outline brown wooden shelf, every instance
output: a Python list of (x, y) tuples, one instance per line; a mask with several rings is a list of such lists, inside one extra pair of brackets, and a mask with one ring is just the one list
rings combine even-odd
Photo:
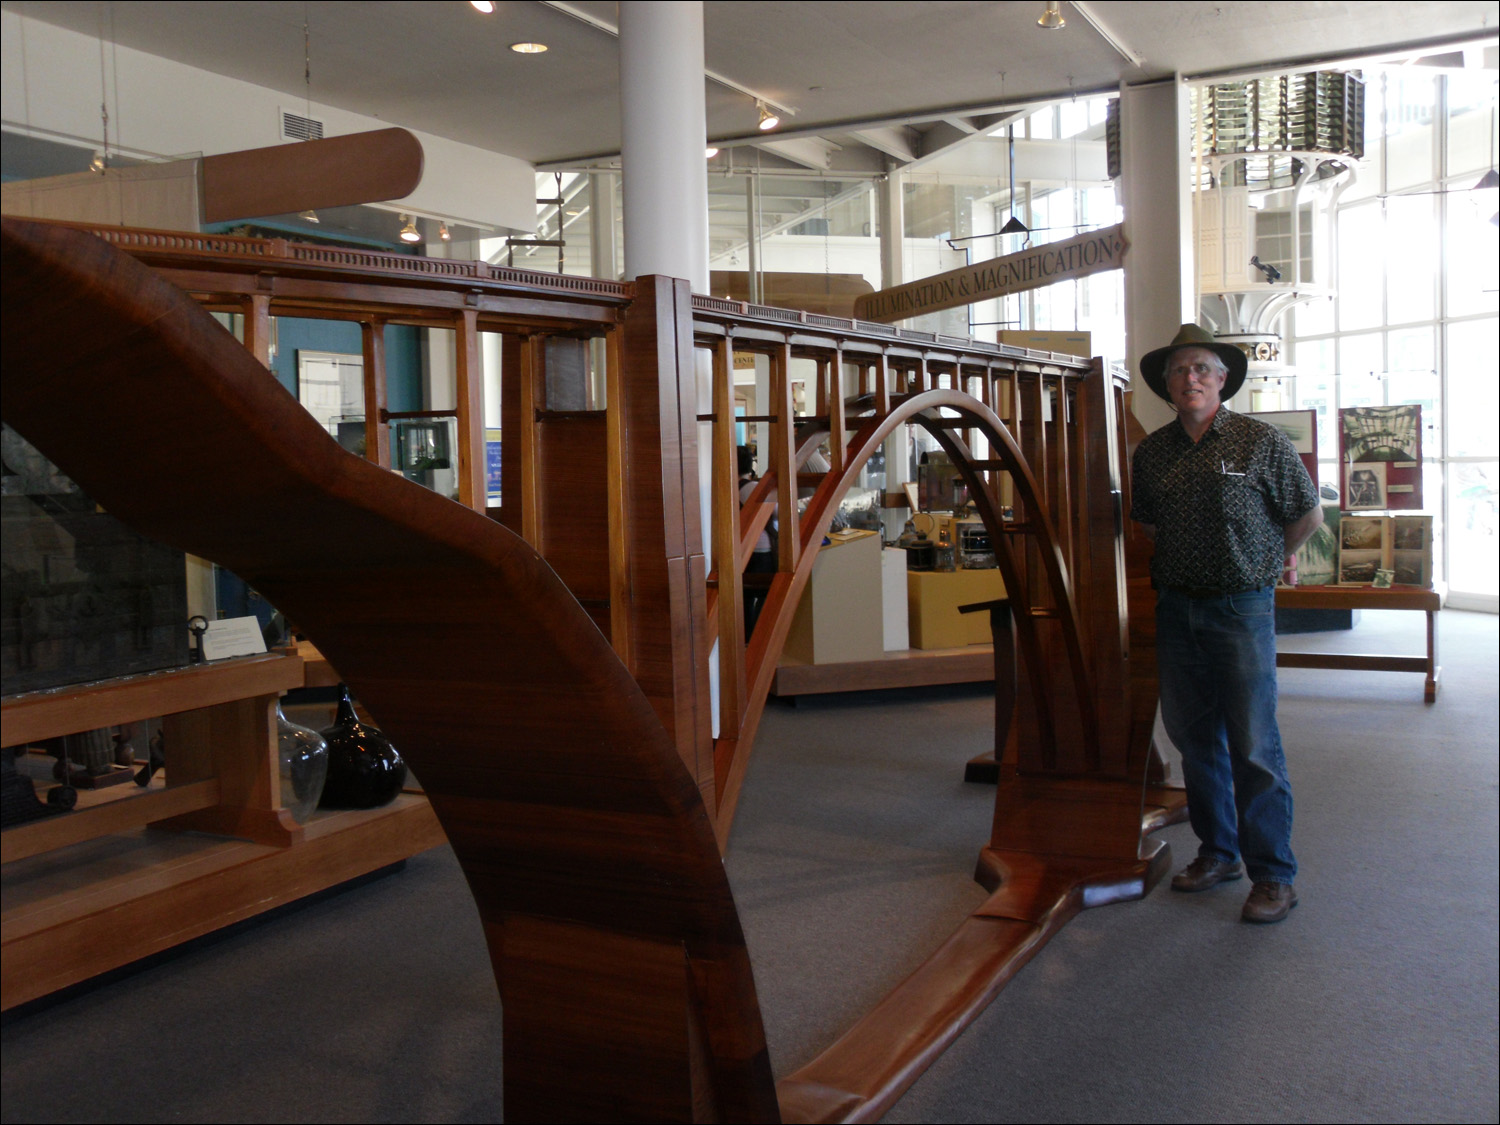
[(970, 645), (959, 648), (924, 650), (912, 649), (887, 652), (881, 659), (827, 664), (782, 663), (777, 669), (770, 693), (779, 697), (837, 692), (990, 681), (995, 675), (992, 645)]
[(6, 829), (0, 836), (0, 863), (9, 864), (55, 849), (69, 846), (98, 836), (109, 835), (171, 817), (218, 805), (220, 798), (220, 784), (217, 778), (211, 778), (168, 787), (155, 778), (150, 788), (142, 789), (132, 784), (94, 791), (80, 791), (78, 805), (74, 810)]
[(383, 809), (316, 813), (309, 823), (303, 840), (294, 846), (278, 847), (229, 838), (145, 828), (89, 839), (7, 865), (1, 891), (0, 1007), (7, 1009), (404, 859), (446, 839), (425, 797), (405, 792)]
[(208, 707), (256, 695), (275, 694), (303, 684), (303, 662), (301, 657), (276, 652), (215, 662), (6, 697), (0, 704), (6, 746), (24, 745), (32, 741)]

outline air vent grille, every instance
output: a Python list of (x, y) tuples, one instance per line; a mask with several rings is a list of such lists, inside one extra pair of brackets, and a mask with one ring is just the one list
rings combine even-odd
[(299, 140), (320, 139), (324, 138), (324, 122), (288, 111), (281, 110), (281, 136), (288, 140)]

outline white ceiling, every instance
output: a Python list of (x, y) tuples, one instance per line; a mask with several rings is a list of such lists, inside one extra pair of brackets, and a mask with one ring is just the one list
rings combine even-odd
[[(1086, 6), (1142, 64), (1129, 63), (1068, 3), (1061, 4), (1067, 27), (1047, 32), (1036, 26), (1041, 0), (904, 2), (709, 2), (705, 4), (706, 68), (791, 109), (783, 135), (817, 134), (837, 140), (849, 168), (868, 167), (873, 149), (852, 136), (877, 125), (906, 123), (907, 128), (874, 139), (915, 157), (987, 122), (1000, 109), (1176, 72), (1191, 77), (1382, 52), (1418, 44), (1433, 52), (1496, 32), (1497, 6), (1492, 2), (1096, 2)], [(303, 20), (310, 25), (312, 99), (541, 164), (573, 163), (618, 152), (618, 51), (615, 3), (587, 0), (558, 4), (513, 0), (486, 17), (461, 0), (416, 3), (253, 0), (87, 3), (4, 0), (4, 8), (66, 28), (299, 96), (304, 92)], [(757, 139), (753, 98), (713, 80), (708, 81), (708, 133), (714, 139)], [(507, 49), (518, 39), (548, 43), (546, 54), (522, 56)]]

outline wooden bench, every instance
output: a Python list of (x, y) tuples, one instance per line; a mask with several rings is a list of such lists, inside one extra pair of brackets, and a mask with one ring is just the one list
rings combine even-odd
[(1437, 633), (1435, 616), (1442, 605), (1440, 595), (1432, 590), (1343, 586), (1309, 586), (1305, 587), (1279, 587), (1276, 591), (1276, 606), (1285, 609), (1400, 610), (1426, 611), (1426, 656), (1335, 653), (1278, 652), (1277, 667), (1425, 672), (1424, 700), (1435, 702), (1439, 684), (1440, 668), (1437, 662)]

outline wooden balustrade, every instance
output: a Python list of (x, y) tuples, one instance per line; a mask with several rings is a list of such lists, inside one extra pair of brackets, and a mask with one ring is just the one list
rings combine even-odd
[[(747, 959), (716, 851), (726, 844), (750, 750), (792, 615), (839, 502), (884, 441), (910, 424), (925, 427), (958, 465), (993, 539), (1013, 611), (1020, 683), (1015, 760), (1004, 769), (981, 876), (997, 890), (986, 917), (1016, 918), (1010, 957), (965, 958), (931, 975), (962, 974), (968, 1002), (942, 1009), (921, 1045), (886, 1030), (870, 1089), (838, 1096), (838, 1080), (815, 1063), (794, 1077), (797, 1113), (875, 1115), (1072, 909), (1145, 890), (1165, 860), (1140, 846), (1140, 723), (1149, 686), (1131, 676), (1121, 515), (1127, 503), (1122, 385), (1096, 362), (691, 294), (684, 282), (652, 277), (626, 284), (456, 262), (249, 239), (101, 229), (96, 233), (208, 308), (244, 313), (243, 346), (264, 365), (274, 317), (309, 317), (358, 323), (364, 362), (366, 459), (389, 466), (388, 325), (438, 326), (455, 332), (460, 510), (356, 464), (322, 441), (301, 466), (261, 414), (304, 442), (317, 434), (283, 394), (226, 358), (225, 341), (178, 310), (148, 331), (163, 385), (215, 414), (231, 449), (205, 448), (217, 470), (244, 469), (243, 487), (192, 483), (197, 523), (131, 489), (169, 487), (156, 457), (104, 492), (125, 517), (213, 552), (291, 612), (411, 754), (479, 899), (506, 1005), (508, 1114), (608, 1115), (774, 1117), (775, 1111)], [(92, 334), (117, 340), (135, 307), (97, 253), (41, 223), (15, 226), (40, 264), (22, 267), (7, 249), (7, 346), (24, 335), (12, 303), (58, 320), (10, 276), (58, 277), (82, 311), (97, 292), (114, 318)], [(770, 378), (766, 477), (742, 507), (735, 468), (734, 353), (764, 355)], [(504, 485), (501, 504), (488, 508), (482, 476), (480, 334), (500, 334)], [(89, 487), (112, 478), (75, 427), (107, 423), (106, 412), (51, 422), (41, 391), (24, 408), (56, 460)], [(741, 574), (774, 503), (780, 515), (779, 564), (753, 635), (744, 637)], [(558, 408), (567, 372), (549, 354), (602, 339), (604, 406)], [(615, 1063), (623, 1016), (649, 994), (655, 1020)], [(108, 378), (77, 364), (67, 374), (103, 403), (120, 401)], [(1068, 857), (1056, 873), (1000, 885), (1049, 850)], [(810, 413), (794, 414), (793, 364), (811, 364)], [(265, 497), (283, 486), (297, 501), (282, 535)], [(337, 535), (366, 537), (377, 566), (361, 570)], [(307, 542), (348, 569), (291, 564)], [(98, 283), (60, 265), (70, 253), (99, 261)], [(798, 476), (815, 446), (827, 442), (829, 471)], [(212, 354), (241, 398), (218, 401)], [(709, 715), (709, 666), (715, 644), (720, 710)], [(573, 1043), (566, 1068), (532, 1043)], [(698, 483), (703, 462), (711, 478), (707, 528)], [(110, 369), (154, 379), (125, 355)], [(577, 991), (579, 1006), (549, 1002), (558, 988)], [(710, 371), (711, 398), (699, 403), (698, 370)], [(1086, 778), (1085, 798), (1057, 787)], [(141, 285), (164, 308), (171, 294)], [(246, 510), (267, 525), (258, 541)]]

